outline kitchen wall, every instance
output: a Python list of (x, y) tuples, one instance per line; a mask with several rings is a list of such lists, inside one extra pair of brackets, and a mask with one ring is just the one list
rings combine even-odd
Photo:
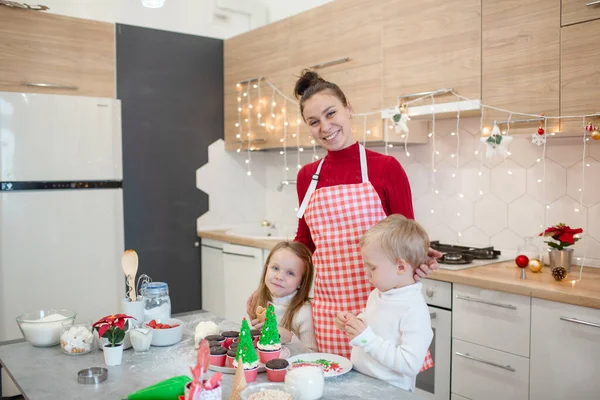
[[(462, 118), (459, 136), (450, 134), (456, 130), (456, 119), (436, 121), (436, 150), (440, 153), (434, 157), (436, 173), (431, 172), (433, 143), (409, 146), (410, 157), (406, 156), (403, 148), (389, 148), (388, 152), (399, 160), (404, 167), (411, 183), (416, 218), (428, 231), (432, 239), (478, 246), (492, 245), (503, 250), (515, 250), (525, 236), (536, 236), (544, 226), (563, 222), (573, 227), (582, 227), (585, 232), (581, 240), (575, 246), (576, 256), (585, 258), (586, 265), (600, 266), (600, 188), (597, 183), (600, 175), (600, 142), (592, 141), (586, 143), (586, 160), (582, 165), (583, 147), (581, 139), (548, 139), (545, 158), (542, 148), (532, 144), (530, 136), (515, 136), (510, 148), (510, 156), (505, 160), (487, 160), (483, 157), (485, 145), (479, 141), (479, 118)], [(251, 178), (246, 175), (245, 154), (220, 152), (213, 143), (208, 168), (213, 168), (213, 158), (221, 160), (214, 170), (233, 184), (224, 189), (225, 183), (214, 180), (207, 191), (211, 197), (209, 214), (199, 219), (199, 226), (217, 222), (219, 215), (229, 219), (228, 224), (251, 224), (264, 219), (256, 214), (262, 210), (265, 218), (283, 226), (292, 226), (296, 224), (295, 211), (297, 202), (295, 186), (287, 186), (280, 192), (276, 189), (284, 175), (283, 156), (276, 151), (251, 154), (253, 160), (260, 159), (264, 169), (254, 164)], [(290, 152), (288, 156), (289, 176), (294, 178), (297, 152)], [(311, 161), (312, 149), (306, 149), (301, 155), (301, 165)]]
[[(161, 9), (152, 9), (144, 7), (140, 0), (45, 0), (41, 3), (51, 8), (49, 12), (73, 17), (97, 20), (106, 22), (119, 23), (222, 39), (231, 37), (266, 24), (294, 15), (333, 0), (171, 0), (167, 0)], [(225, 18), (216, 18), (215, 13)], [(250, 9), (253, 15), (247, 14)]]

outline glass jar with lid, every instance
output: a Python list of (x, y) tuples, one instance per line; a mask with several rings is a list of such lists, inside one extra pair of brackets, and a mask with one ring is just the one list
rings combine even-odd
[(156, 320), (161, 319), (162, 321), (171, 317), (171, 301), (169, 295), (168, 285), (163, 282), (150, 282), (145, 286), (143, 295), (144, 299), (144, 317), (145, 321)]

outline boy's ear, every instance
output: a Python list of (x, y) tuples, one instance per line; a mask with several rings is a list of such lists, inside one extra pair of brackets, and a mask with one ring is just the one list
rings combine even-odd
[(397, 264), (397, 272), (399, 275), (404, 273), (410, 270), (410, 265), (406, 260), (402, 259), (398, 259)]

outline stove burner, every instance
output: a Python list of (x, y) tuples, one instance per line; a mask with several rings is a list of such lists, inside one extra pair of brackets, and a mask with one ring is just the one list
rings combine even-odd
[(454, 253), (447, 253), (442, 256), (438, 261), (439, 263), (448, 264), (460, 265), (461, 264), (468, 264), (472, 262), (473, 258), (470, 256), (466, 254)]
[(431, 247), (445, 254), (437, 261), (446, 264), (468, 264), (475, 260), (488, 260), (497, 259), (501, 253), (500, 251), (494, 249), (493, 247), (477, 248), (462, 246), (444, 244), (437, 241), (431, 241)]

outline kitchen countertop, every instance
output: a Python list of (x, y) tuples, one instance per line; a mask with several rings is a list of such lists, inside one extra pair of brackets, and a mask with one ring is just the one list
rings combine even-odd
[[(112, 367), (105, 367), (102, 350), (96, 349), (87, 355), (71, 356), (63, 354), (59, 346), (48, 348), (36, 348), (25, 342), (0, 345), (0, 363), (14, 379), (25, 398), (30, 400), (59, 398), (75, 400), (120, 399), (131, 393), (168, 378), (179, 375), (190, 375), (189, 366), (194, 365), (197, 352), (193, 346), (195, 326), (201, 321), (211, 320), (218, 324), (221, 330), (239, 329), (239, 324), (226, 321), (210, 313), (202, 311), (175, 316), (185, 321), (183, 339), (180, 343), (167, 347), (151, 347), (150, 354), (144, 358), (133, 357), (133, 348), (124, 352), (122, 365)], [(324, 399), (375, 399), (422, 400), (421, 396), (408, 392), (354, 371), (351, 371), (344, 375), (326, 380)], [(77, 383), (77, 372), (81, 369), (97, 366), (108, 368), (108, 380), (97, 385), (85, 385)], [(231, 392), (234, 375), (225, 374), (222, 383), (222, 399), (228, 399)], [(292, 355), (305, 353), (306, 349), (301, 345), (286, 345)], [(267, 382), (266, 373), (260, 373), (256, 382)]]
[[(500, 262), (493, 264), (456, 271), (439, 270), (427, 277), (436, 280), (469, 285), (539, 298), (554, 301), (600, 309), (600, 268), (584, 267), (581, 280), (573, 286), (571, 281), (579, 278), (580, 266), (573, 266), (567, 278), (561, 282), (554, 281), (549, 268), (545, 266), (542, 273), (533, 273), (527, 270), (527, 280), (519, 279), (520, 271), (513, 262)], [(279, 242), (279, 239), (256, 238), (230, 235), (223, 230), (202, 230), (197, 232), (199, 237), (212, 239), (240, 245), (269, 249)]]

